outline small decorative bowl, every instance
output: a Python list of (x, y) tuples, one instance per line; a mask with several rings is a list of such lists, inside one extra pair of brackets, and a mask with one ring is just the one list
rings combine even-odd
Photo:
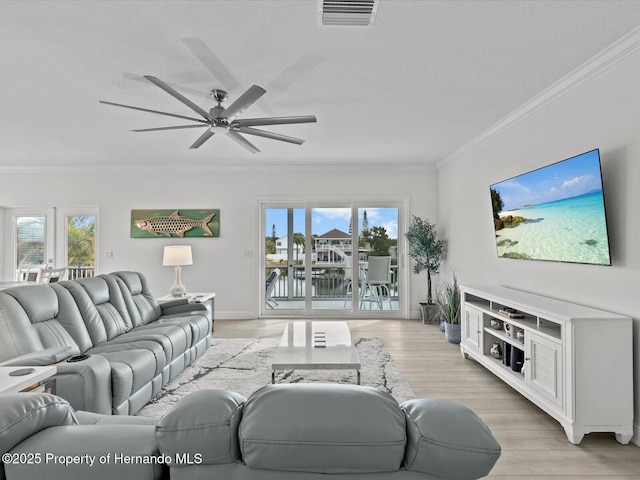
[(498, 330), (502, 330), (503, 328), (503, 322), (499, 320), (493, 319), (491, 319), (491, 328)]

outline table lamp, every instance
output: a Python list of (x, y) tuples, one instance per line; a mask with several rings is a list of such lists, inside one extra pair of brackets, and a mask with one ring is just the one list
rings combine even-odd
[(187, 290), (181, 281), (181, 265), (193, 265), (191, 246), (165, 246), (164, 249), (163, 262), (163, 266), (175, 266), (175, 280), (170, 290), (170, 294), (175, 297), (185, 296)]

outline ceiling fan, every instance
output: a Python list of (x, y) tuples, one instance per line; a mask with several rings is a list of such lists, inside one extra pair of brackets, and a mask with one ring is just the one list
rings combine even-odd
[(194, 103), (164, 82), (153, 76), (145, 75), (144, 78), (163, 90), (203, 117), (197, 118), (100, 100), (100, 103), (198, 122), (194, 124), (131, 130), (135, 132), (141, 132), (193, 128), (203, 128), (207, 129), (189, 148), (198, 148), (216, 133), (223, 133), (253, 153), (261, 151), (240, 134), (253, 135), (280, 141), (301, 145), (305, 140), (276, 133), (254, 128), (256, 126), (293, 124), (300, 123), (316, 123), (316, 117), (312, 115), (242, 119), (238, 118), (242, 113), (267, 92), (256, 84), (249, 88), (226, 109), (221, 105), (228, 97), (228, 93), (220, 89), (214, 89), (210, 91), (210, 95), (218, 104), (207, 111)]

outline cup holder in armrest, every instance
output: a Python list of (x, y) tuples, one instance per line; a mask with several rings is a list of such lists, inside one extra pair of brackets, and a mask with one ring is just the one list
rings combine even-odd
[(81, 355), (73, 356), (67, 359), (67, 362), (71, 362), (70, 363), (82, 361), (87, 359), (91, 356), (90, 355), (84, 354), (85, 355)]

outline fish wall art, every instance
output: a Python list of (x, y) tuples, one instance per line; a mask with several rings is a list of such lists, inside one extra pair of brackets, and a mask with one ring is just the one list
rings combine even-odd
[(173, 209), (171, 210), (131, 210), (131, 238), (197, 237), (219, 237), (219, 209)]

